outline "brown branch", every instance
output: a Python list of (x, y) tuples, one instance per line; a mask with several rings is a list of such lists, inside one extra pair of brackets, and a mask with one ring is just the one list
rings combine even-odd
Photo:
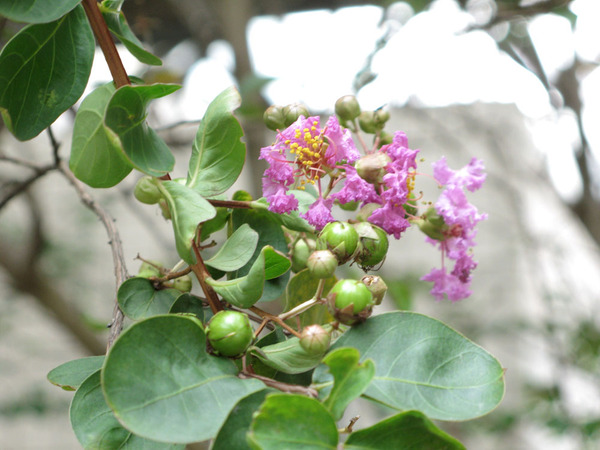
[[(58, 167), (60, 171), (74, 187), (84, 205), (98, 216), (105, 228), (109, 237), (109, 243), (111, 248), (115, 273), (116, 283), (116, 290), (126, 280), (128, 276), (124, 258), (122, 245), (117, 227), (114, 220), (85, 190), (82, 183), (74, 176), (65, 163), (61, 161)], [(109, 325), (110, 331), (107, 347), (108, 351), (122, 330), (124, 317), (116, 299), (113, 313), (113, 317)]]
[(257, 314), (264, 319), (267, 319), (271, 321), (276, 323), (289, 332), (295, 336), (299, 338), (301, 337), (300, 333), (292, 328), (288, 325), (279, 317), (266, 312), (259, 308), (254, 306), (253, 306), (248, 309)]
[[(11, 200), (18, 195), (26, 190), (36, 181), (42, 177), (49, 172), (56, 169), (56, 167), (53, 163), (52, 165), (38, 167), (33, 165), (25, 165), (32, 169), (36, 172), (24, 180), (20, 182), (15, 182), (5, 185), (5, 187), (11, 184), (15, 185), (9, 192), (0, 199), (0, 210)], [(15, 162), (13, 159), (11, 162)]]
[(251, 209), (252, 207), (248, 201), (235, 201), (219, 200), (207, 199), (210, 204), (215, 207), (237, 208), (244, 209)]
[(217, 295), (210, 285), (206, 284), (206, 280), (210, 275), (204, 264), (195, 240), (192, 240), (192, 247), (196, 257), (197, 262), (190, 267), (196, 276), (199, 282), (211, 309), (214, 314), (224, 309), (223, 308)]
[(131, 84), (115, 45), (107, 25), (100, 11), (96, 0), (83, 0), (82, 3), (94, 34), (99, 45), (103, 53), (115, 84), (117, 88)]
[(318, 398), (318, 394), (316, 390), (312, 388), (300, 385), (296, 385), (278, 381), (250, 372), (246, 371), (238, 373), (238, 377), (242, 379), (254, 378), (259, 380), (268, 386), (279, 390), (283, 392), (290, 393), (305, 395), (314, 398)]

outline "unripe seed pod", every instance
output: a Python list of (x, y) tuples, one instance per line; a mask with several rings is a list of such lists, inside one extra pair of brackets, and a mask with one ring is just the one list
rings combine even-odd
[(149, 262), (144, 261), (141, 265), (137, 276), (145, 278), (156, 277), (161, 277), (161, 268), (163, 267), (160, 263), (153, 261), (147, 261)]
[(294, 123), (300, 116), (309, 117), (309, 112), (305, 105), (298, 103), (294, 103), (284, 107), (283, 111), (284, 117), (284, 123), (285, 127), (287, 127)]
[(327, 303), (331, 314), (340, 322), (347, 325), (351, 325), (366, 320), (370, 315), (372, 311), (373, 297), (365, 284), (358, 280), (344, 279), (338, 281), (330, 291), (327, 296)]
[(374, 122), (374, 111), (364, 111), (358, 116), (359, 125), (362, 130), (367, 133), (374, 133), (378, 130)]
[(361, 111), (359, 103), (354, 95), (345, 95), (337, 100), (335, 104), (335, 111), (336, 113), (342, 121), (352, 121), (360, 115)]
[(354, 225), (360, 237), (360, 244), (359, 249), (355, 255), (355, 261), (364, 269), (370, 269), (383, 261), (387, 254), (389, 244), (387, 235), (384, 230), (368, 222), (361, 222)]
[(382, 183), (383, 177), (387, 172), (385, 167), (391, 162), (391, 158), (386, 153), (377, 152), (361, 157), (356, 163), (355, 167), (357, 172), (360, 177), (369, 183), (374, 184)]
[(285, 128), (285, 118), (284, 107), (277, 105), (272, 105), (264, 112), (263, 118), (265, 125), (270, 129), (274, 131)]
[(443, 217), (438, 214), (434, 207), (430, 207), (423, 215), (421, 219), (416, 222), (420, 230), (429, 237), (436, 240), (445, 240), (445, 236), (444, 232), (449, 228), (445, 223)]
[(152, 177), (148, 176), (142, 176), (136, 183), (134, 190), (134, 197), (139, 201), (146, 204), (156, 204), (161, 200), (162, 196), (157, 186), (153, 181)]
[(367, 287), (373, 296), (374, 301), (376, 305), (380, 305), (387, 291), (387, 286), (381, 277), (373, 275), (365, 275), (361, 280)]
[(330, 277), (334, 274), (338, 264), (338, 259), (330, 250), (316, 250), (308, 257), (307, 266), (311, 274), (320, 279), (325, 279)]
[(192, 278), (188, 275), (184, 275), (184, 276), (177, 278), (173, 280), (173, 288), (174, 288), (182, 292), (190, 292), (192, 288)]
[(379, 109), (374, 112), (373, 119), (374, 124), (376, 128), (380, 130), (384, 127), (386, 122), (389, 120), (390, 116), (389, 112), (385, 110), (381, 109)]
[(311, 355), (315, 355), (324, 354), (329, 348), (331, 340), (331, 336), (324, 328), (316, 324), (305, 327), (302, 331), (300, 341), (300, 345), (305, 351)]
[(316, 244), (314, 240), (310, 239), (311, 240), (299, 239), (294, 245), (291, 252), (292, 268), (291, 266), (291, 270), (297, 273), (307, 267), (307, 261), (311, 253), (314, 249)]
[(352, 256), (357, 249), (359, 236), (355, 229), (349, 224), (345, 222), (330, 222), (322, 230), (317, 240), (317, 250), (331, 250), (337, 258), (340, 264), (347, 262)]
[(254, 338), (254, 333), (247, 314), (235, 311), (220, 311), (212, 317), (207, 327), (207, 337), (210, 344), (215, 351), (222, 355), (231, 357), (239, 355), (246, 350)]

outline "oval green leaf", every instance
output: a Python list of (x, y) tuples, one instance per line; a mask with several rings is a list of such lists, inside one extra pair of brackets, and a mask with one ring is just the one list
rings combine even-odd
[(146, 122), (146, 109), (151, 100), (165, 96), (179, 89), (182, 86), (171, 84), (156, 84), (152, 85), (129, 85), (119, 88), (113, 95), (106, 110), (105, 123), (119, 138), (124, 152), (135, 168), (153, 177), (161, 177), (173, 169), (175, 160), (173, 155), (166, 144)]
[(70, 11), (82, 1), (80, 0), (55, 0), (51, 1), (45, 0), (0, 0), (0, 15), (16, 22), (35, 23), (45, 23), (54, 21)]
[(92, 187), (99, 188), (105, 188), (115, 186), (130, 173), (133, 167), (123, 152), (118, 138), (104, 123), (104, 118), (107, 106), (115, 90), (112, 82), (97, 88), (85, 98), (77, 112), (74, 125), (69, 166), (71, 170), (77, 178)]
[(376, 373), (364, 396), (396, 409), (421, 411), (431, 418), (443, 420), (467, 420), (484, 415), (496, 407), (502, 399), (504, 391), (503, 370), (500, 364), (492, 355), (440, 321), (415, 313), (397, 311), (372, 317), (362, 324), (354, 326), (335, 342), (333, 348), (354, 347), (360, 352), (362, 361), (372, 359), (375, 365)]
[(0, 111), (7, 126), (18, 140), (27, 140), (33, 138), (50, 125), (82, 95), (88, 80), (94, 55), (95, 45), (94, 38), (82, 6), (77, 6), (70, 13), (51, 23), (30, 25), (22, 29), (7, 43), (0, 54)]
[[(286, 303), (285, 312), (290, 310), (315, 296), (318, 286), (320, 280), (313, 276), (308, 269), (304, 269), (291, 278), (286, 289)], [(321, 324), (329, 322), (333, 319), (329, 313), (326, 305), (316, 305), (299, 315), (301, 327), (313, 324)], [(330, 289), (334, 286), (337, 281), (337, 277), (331, 277), (326, 280), (322, 295), (326, 296)], [(293, 318), (289, 322), (295, 324), (297, 319)]]
[(248, 438), (248, 442), (253, 449), (274, 450), (336, 449), (338, 442), (338, 433), (335, 422), (327, 410), (322, 406), (320, 402), (312, 398), (297, 395), (271, 394), (267, 398), (254, 418)]
[(73, 391), (77, 389), (86, 378), (101, 368), (104, 361), (104, 355), (96, 356), (81, 358), (64, 363), (49, 372), (47, 378), (51, 383), (69, 391)]
[(289, 259), (269, 246), (262, 247), (259, 257), (254, 262), (250, 270), (246, 276), (229, 280), (216, 280), (209, 278), (205, 281), (212, 286), (214, 290), (226, 300), (233, 305), (244, 309), (253, 306), (262, 296), (266, 278), (269, 277), (274, 278), (279, 276), (288, 271), (291, 266)]
[(118, 290), (117, 295), (118, 302), (121, 309), (126, 316), (134, 320), (139, 320), (156, 315), (168, 313), (173, 304), (182, 293), (175, 289), (166, 289), (156, 290), (150, 280), (140, 277), (135, 277), (129, 279), (122, 283)]
[(249, 450), (250, 448), (247, 443), (246, 435), (249, 430), (253, 420), (253, 415), (264, 401), (267, 394), (275, 391), (271, 389), (264, 389), (245, 398), (240, 401), (231, 412), (216, 437), (211, 446), (211, 450)]
[(205, 264), (212, 267), (225, 272), (235, 271), (243, 266), (248, 262), (255, 252), (259, 237), (258, 233), (251, 228), (248, 224), (244, 224), (231, 235), (215, 255), (211, 258), (205, 261)]
[(306, 372), (316, 367), (321, 361), (323, 354), (319, 354), (313, 355), (306, 352), (301, 346), (297, 337), (292, 337), (284, 341), (274, 344), (252, 349), (250, 353), (266, 365), (278, 371), (290, 374), (297, 374)]
[(206, 351), (206, 338), (200, 322), (191, 316), (168, 315), (154, 317), (134, 324), (122, 334), (113, 346), (105, 361), (102, 377), (104, 392), (107, 402), (121, 423), (135, 434), (146, 438), (163, 442), (187, 443), (201, 441), (214, 437), (233, 407), (243, 398), (256, 391), (264, 389), (264, 384), (255, 379), (243, 380), (237, 377), (238, 369), (230, 360), (209, 355)]
[(106, 403), (102, 391), (100, 370), (99, 369), (85, 380), (75, 394), (71, 404), (70, 415), (72, 427), (78, 440), (85, 449), (145, 449), (152, 450), (183, 449), (184, 445), (176, 445), (151, 441), (132, 434), (119, 423)]
[(241, 172), (245, 161), (246, 146), (241, 140), (243, 133), (242, 127), (232, 112), (241, 105), (241, 96), (234, 87), (230, 87), (217, 96), (210, 104), (199, 126), (192, 149), (192, 153), (189, 163), (187, 185), (193, 188), (207, 198), (223, 192), (233, 185)]
[(194, 314), (201, 322), (205, 322), (205, 312), (209, 312), (210, 309), (204, 307), (202, 299), (189, 293), (185, 293), (180, 295), (172, 305), (168, 312), (171, 314)]
[(384, 420), (370, 427), (353, 432), (346, 441), (343, 449), (354, 450), (382, 450), (393, 449), (416, 450), (464, 450), (465, 448), (460, 442), (440, 429), (422, 413), (417, 411), (407, 411)]
[(158, 66), (162, 65), (162, 61), (156, 56), (144, 49), (143, 45), (132, 31), (122, 11), (120, 11), (120, 2), (115, 2), (112, 0), (105, 0), (101, 3), (100, 8), (103, 17), (108, 26), (109, 30), (118, 38), (132, 55), (142, 63), (152, 65)]
[[(333, 385), (323, 402), (324, 406), (329, 410), (336, 421), (341, 419), (346, 408), (350, 402), (361, 395), (370, 383), (375, 373), (375, 366), (371, 360), (367, 360), (359, 364), (360, 355), (357, 349), (351, 348), (339, 348), (327, 354), (322, 363), (328, 367), (328, 372), (333, 378)], [(319, 380), (320, 376), (317, 373), (320, 368), (322, 373), (324, 366), (320, 366), (314, 373), (313, 380)]]
[[(315, 228), (304, 219), (300, 215), (298, 211), (292, 211), (289, 213), (279, 214), (268, 211), (269, 204), (264, 197), (250, 203), (251, 207), (256, 210), (265, 211), (271, 218), (287, 228), (294, 231), (311, 233), (315, 233)], [(312, 203), (314, 199), (311, 195)], [(302, 192), (301, 190), (296, 192)]]
[(195, 256), (192, 255), (191, 244), (196, 235), (196, 231), (199, 224), (215, 217), (216, 213), (216, 209), (197, 192), (186, 186), (174, 181), (164, 181), (158, 185), (160, 190), (164, 197), (171, 213), (177, 251), (180, 257), (189, 264), (195, 263)]

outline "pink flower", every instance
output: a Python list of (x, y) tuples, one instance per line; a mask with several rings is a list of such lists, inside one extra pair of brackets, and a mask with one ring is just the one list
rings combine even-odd
[(401, 234), (410, 226), (410, 222), (405, 217), (405, 211), (401, 205), (396, 205), (390, 202), (384, 204), (384, 206), (375, 210), (369, 217), (369, 222), (379, 226), (387, 233), (394, 236), (396, 239), (400, 239)]
[(381, 200), (377, 194), (373, 185), (369, 183), (359, 176), (356, 170), (353, 166), (347, 164), (343, 166), (345, 170), (345, 178), (343, 188), (338, 192), (331, 195), (331, 197), (338, 200), (342, 204), (354, 201), (368, 203), (381, 203)]
[(446, 185), (450, 187), (466, 187), (469, 191), (473, 192), (481, 187), (486, 177), (484, 170), (483, 162), (474, 157), (471, 160), (468, 165), (457, 171), (450, 169), (447, 165), (446, 158), (442, 157), (439, 161), (433, 163), (434, 173), (434, 178), (442, 185)]
[(450, 301), (457, 301), (466, 298), (471, 295), (469, 284), (462, 282), (456, 275), (447, 273), (445, 268), (440, 269), (434, 269), (428, 274), (422, 277), (421, 280), (435, 283), (434, 284), (430, 292), (437, 300), (443, 300), (445, 294)]
[(305, 219), (319, 231), (328, 223), (335, 221), (331, 213), (331, 209), (333, 204), (334, 199), (331, 197), (324, 199), (321, 197), (311, 205), (306, 213), (300, 216)]

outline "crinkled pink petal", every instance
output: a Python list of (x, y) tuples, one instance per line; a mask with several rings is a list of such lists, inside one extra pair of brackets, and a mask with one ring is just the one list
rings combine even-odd
[(306, 213), (300, 215), (316, 228), (317, 231), (321, 230), (327, 223), (335, 221), (331, 213), (331, 209), (333, 205), (333, 198), (330, 197), (326, 199), (320, 198), (311, 205)]
[(330, 116), (326, 124), (326, 130), (324, 134), (327, 139), (328, 147), (325, 153), (325, 159), (328, 165), (332, 167), (342, 160), (346, 160), (347, 162), (351, 163), (359, 159), (360, 155), (355, 145), (349, 130), (341, 127), (336, 116)]
[(482, 161), (474, 157), (471, 160), (468, 165), (456, 171), (449, 168), (445, 157), (442, 157), (440, 160), (433, 163), (433, 177), (441, 184), (450, 187), (466, 187), (469, 191), (473, 192), (481, 187), (486, 178), (484, 171), (484, 166)]
[(342, 204), (343, 204), (353, 201), (371, 203), (381, 203), (381, 200), (377, 194), (373, 185), (367, 182), (359, 176), (355, 168), (349, 165), (344, 165), (346, 176), (344, 180), (344, 185), (340, 191), (331, 195), (331, 197), (338, 200)]
[(443, 300), (445, 295), (450, 301), (457, 301), (466, 298), (472, 294), (469, 288), (469, 283), (462, 282), (458, 277), (452, 274), (448, 274), (445, 269), (441, 269), (433, 268), (430, 273), (421, 278), (422, 281), (428, 281), (434, 283), (433, 287), (430, 292), (437, 300)]
[(379, 226), (387, 233), (394, 236), (396, 239), (400, 239), (401, 234), (408, 228), (410, 227), (410, 222), (405, 217), (405, 212), (402, 206), (391, 203), (385, 203), (383, 207), (376, 209), (370, 216), (368, 220), (372, 223)]
[(417, 166), (416, 161), (416, 157), (419, 151), (420, 150), (412, 150), (408, 148), (408, 141), (404, 132), (400, 131), (396, 131), (394, 135), (392, 143), (382, 147), (381, 151), (386, 152), (391, 159), (393, 164), (399, 169), (408, 170), (409, 168), (416, 169)]

